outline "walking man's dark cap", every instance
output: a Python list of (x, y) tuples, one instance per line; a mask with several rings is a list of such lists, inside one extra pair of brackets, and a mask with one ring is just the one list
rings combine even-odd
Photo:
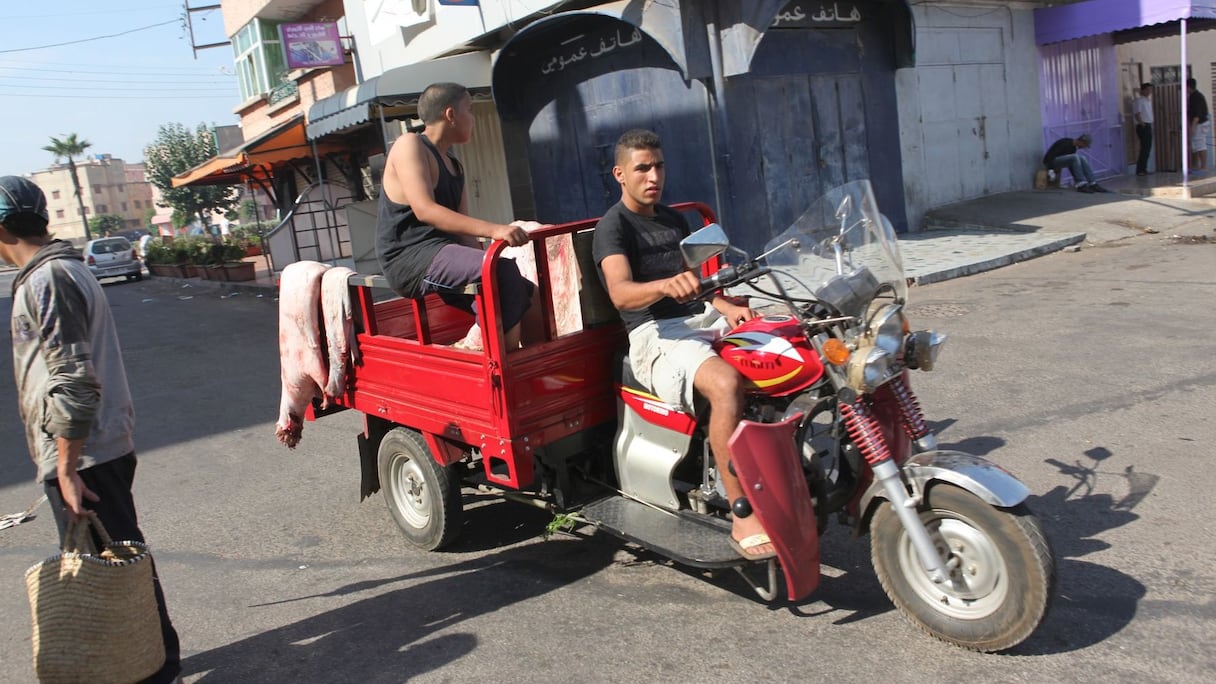
[(45, 195), (39, 187), (28, 179), (18, 176), (5, 176), (0, 178), (0, 223), (13, 214), (28, 213), (38, 215), (44, 219), (49, 220)]

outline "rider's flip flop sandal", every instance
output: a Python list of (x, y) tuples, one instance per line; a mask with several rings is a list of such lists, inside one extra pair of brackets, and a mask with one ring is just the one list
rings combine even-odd
[(771, 543), (771, 540), (767, 534), (763, 533), (759, 533), (748, 536), (741, 540), (736, 540), (732, 537), (728, 537), (729, 542), (733, 549), (743, 558), (747, 560), (758, 561), (768, 560), (777, 556), (775, 550), (763, 553), (753, 553), (749, 550), (765, 544)]

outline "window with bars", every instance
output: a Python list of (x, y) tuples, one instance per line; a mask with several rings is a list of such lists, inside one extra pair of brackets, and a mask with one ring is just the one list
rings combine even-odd
[(233, 38), (234, 60), (242, 101), (248, 100), (270, 92), (281, 83), (286, 71), (277, 22), (255, 18), (238, 31)]
[[(1160, 85), (1181, 84), (1180, 71), (1179, 65), (1170, 65), (1166, 66), (1154, 66), (1150, 68), (1151, 78), (1152, 85)], [(1188, 65), (1187, 70), (1188, 73), (1193, 73), (1192, 67)]]

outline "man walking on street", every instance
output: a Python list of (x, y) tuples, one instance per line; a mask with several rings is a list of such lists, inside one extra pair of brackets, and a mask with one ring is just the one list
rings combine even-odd
[[(19, 413), (26, 429), (29, 449), (53, 511), (62, 545), (68, 522), (81, 520), (87, 511), (94, 511), (113, 539), (143, 542), (131, 491), (136, 465), (133, 440), (134, 412), (117, 333), (106, 296), (72, 244), (49, 237), (47, 202), (40, 188), (24, 177), (0, 176), (0, 259), (20, 268), (13, 281), (11, 331)], [(146, 682), (178, 682), (181, 668), (179, 639), (168, 615), (160, 583), (153, 567), (154, 586), (166, 656), (165, 664)], [(91, 616), (80, 614), (79, 620), (87, 625)], [(94, 545), (102, 546), (94, 533)]]
[(1206, 171), (1208, 141), (1211, 136), (1210, 116), (1206, 99), (1197, 89), (1196, 79), (1188, 78), (1186, 83), (1187, 93), (1187, 115), (1189, 122), (1188, 131), (1191, 156), (1191, 170), (1201, 172)]
[(1133, 116), (1135, 123), (1135, 129), (1139, 143), (1139, 152), (1136, 167), (1136, 176), (1146, 176), (1149, 157), (1153, 142), (1153, 110), (1151, 98), (1152, 92), (1152, 84), (1145, 83), (1140, 86), (1139, 95), (1133, 102)]

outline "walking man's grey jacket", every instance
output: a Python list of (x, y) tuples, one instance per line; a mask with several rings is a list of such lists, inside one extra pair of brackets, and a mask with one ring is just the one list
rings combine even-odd
[(70, 243), (56, 240), (45, 245), (18, 273), (14, 281), (11, 329), (19, 410), (26, 429), (30, 452), (39, 470), (38, 481), (57, 477), (57, 438), (85, 439), (78, 471), (107, 462), (133, 452), (134, 411), (112, 314), (100, 285)]

